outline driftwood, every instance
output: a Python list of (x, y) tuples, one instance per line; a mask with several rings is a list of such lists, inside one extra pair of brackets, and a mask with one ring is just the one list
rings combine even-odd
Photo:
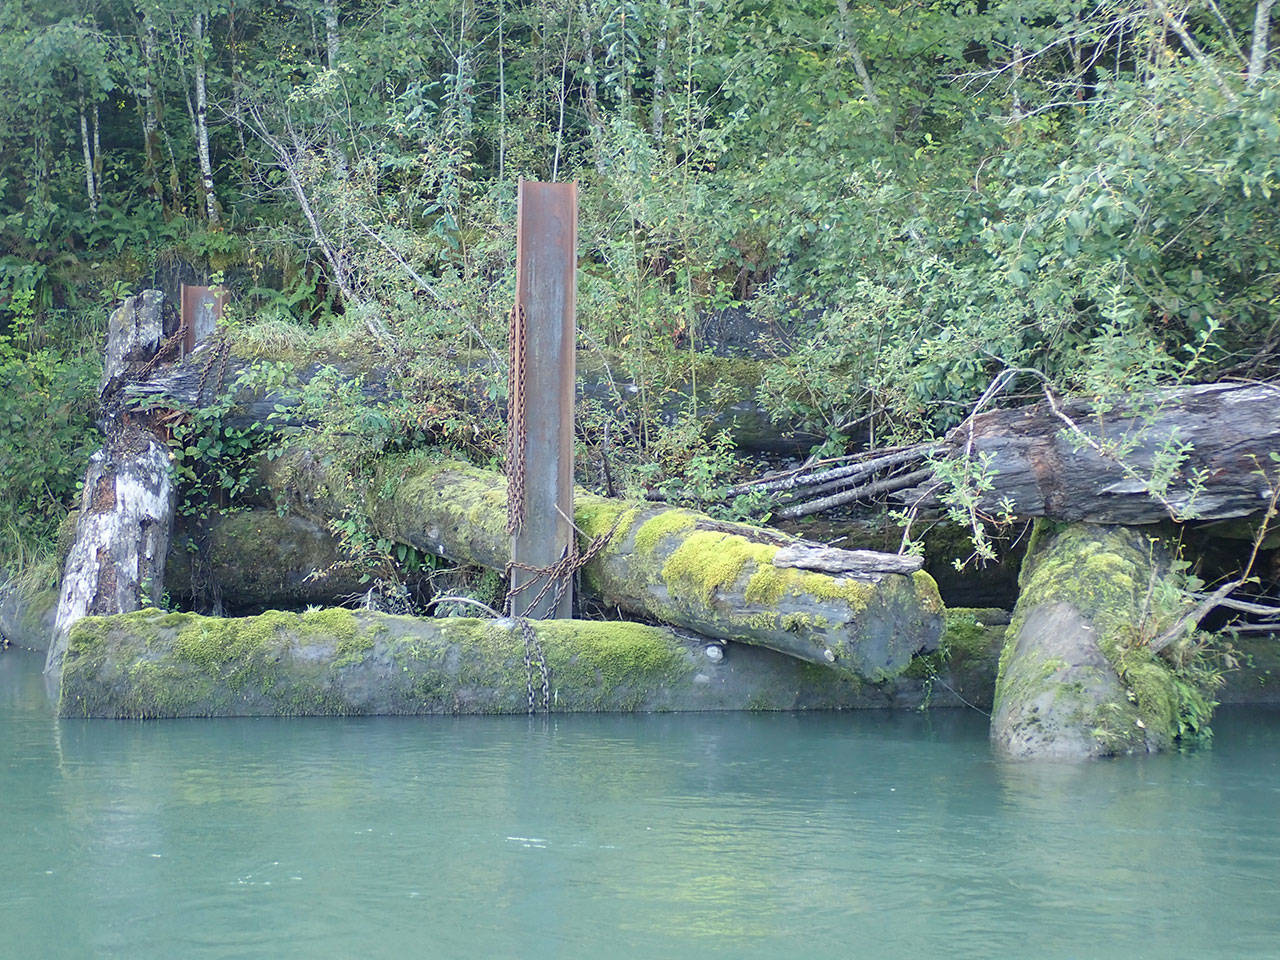
[(130, 379), (144, 374), (154, 363), (163, 345), (162, 296), (155, 290), (127, 299), (110, 317), (100, 400), (103, 406), (100, 424), (107, 438), (103, 448), (92, 457), (86, 474), (74, 541), (65, 563), (53, 636), (46, 662), (46, 672), (56, 673), (60, 666), (69, 628), (83, 616), (129, 612), (158, 602), (164, 590), (164, 567), (175, 505), (167, 447), (145, 427), (130, 422), (119, 402), (119, 390)]
[(538, 712), (844, 709), (918, 704), (925, 695), (923, 678), (904, 678), (876, 688), (836, 671), (818, 670), (770, 650), (680, 635), (669, 628), (631, 623), (562, 620), (531, 622), (527, 636), (514, 620), (423, 619), (330, 608), (299, 615), (275, 611), (242, 620), (150, 611), (83, 621), (73, 630), (63, 673), (59, 711), (63, 716), (130, 717), (512, 713)]
[(728, 495), (754, 494), (778, 518), (793, 518), (884, 498), (910, 508), (937, 510), (946, 490), (934, 466), (948, 460), (948, 473), (966, 474), (982, 488), (975, 508), (978, 515), (1032, 517), (1114, 524), (1151, 524), (1172, 518), (1212, 520), (1260, 515), (1265, 512), (1280, 470), (1270, 457), (1280, 453), (1280, 385), (1220, 383), (1161, 390), (1104, 409), (1082, 400), (1064, 401), (1053, 398), (1026, 407), (981, 412), (950, 432), (943, 442), (872, 451), (763, 477), (730, 489)]
[[(292, 370), (293, 386), (265, 388), (244, 377), (255, 364), (232, 355), (211, 377), (213, 345), (208, 342), (180, 362), (154, 370), (147, 378), (127, 384), (123, 393), (136, 405), (191, 409), (207, 407), (230, 394), (230, 407), (222, 417), (225, 424), (239, 429), (266, 423), (281, 427), (314, 426), (314, 418), (302, 408), (297, 389), (323, 376), (358, 384), (361, 395), (369, 404), (397, 400), (406, 391), (401, 363), (372, 356), (342, 357), (322, 355), (296, 362)], [(775, 423), (754, 396), (759, 374), (734, 383), (730, 390), (701, 387), (695, 393), (709, 431), (727, 430), (741, 450), (786, 455), (800, 455), (821, 438), (795, 423)], [(469, 414), (505, 416), (504, 403), (490, 398), (484, 385), (507, 375), (487, 359), (457, 360), (458, 394), (451, 400)], [(613, 380), (607, 372), (592, 372), (591, 358), (583, 358), (576, 386), (577, 401), (591, 401), (639, 418), (641, 390), (636, 384)], [(691, 383), (678, 384), (663, 393), (646, 413), (671, 423), (687, 409), (693, 388)], [(750, 369), (750, 361), (739, 360), (736, 369)]]
[[(822, 547), (764, 528), (722, 522), (692, 511), (601, 497), (578, 491), (574, 522), (584, 538), (608, 537), (582, 569), (583, 587), (599, 601), (638, 617), (666, 622), (704, 635), (761, 645), (862, 678), (883, 679), (904, 669), (914, 654), (936, 648), (942, 625), (941, 606), (934, 581), (919, 570), (920, 559)], [(506, 481), (501, 474), (454, 462), (420, 463), (375, 479), (364, 496), (379, 535), (451, 559), (504, 570), (508, 561), (510, 539), (506, 532)], [(325, 464), (304, 454), (276, 460), (266, 468), (265, 480), (294, 511), (318, 519), (340, 515), (345, 501), (327, 490)]]

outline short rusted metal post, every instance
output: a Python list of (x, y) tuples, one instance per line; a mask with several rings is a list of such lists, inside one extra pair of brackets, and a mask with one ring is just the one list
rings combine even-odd
[(523, 413), (509, 428), (523, 431), (523, 443), (513, 448), (523, 453), (522, 489), (523, 509), (512, 538), (512, 613), (533, 618), (565, 618), (573, 615), (572, 581), (541, 591), (546, 578), (521, 590), (536, 574), (569, 556), (575, 543), (573, 517), (573, 409), (575, 390), (577, 188), (575, 183), (520, 182), (518, 195), (516, 308), (521, 322), (513, 326), (513, 339), (522, 325), (522, 336), (512, 344), (513, 361), (522, 350), (513, 375), (511, 407)]
[(181, 302), (180, 323), (184, 332), (183, 347), (185, 353), (191, 353), (196, 346), (214, 333), (227, 299), (226, 292), (207, 286), (191, 285), (183, 284), (181, 288)]

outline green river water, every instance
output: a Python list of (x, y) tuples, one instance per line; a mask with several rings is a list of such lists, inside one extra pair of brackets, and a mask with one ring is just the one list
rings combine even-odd
[(988, 747), (985, 718), (975, 712), (475, 718), (246, 720), (133, 722), (55, 720), (33, 654), (0, 653), (0, 957), (7, 958), (756, 958), (1280, 958), (1280, 712), (1222, 710), (1213, 748), (1190, 754), (1075, 765), (1004, 763)]

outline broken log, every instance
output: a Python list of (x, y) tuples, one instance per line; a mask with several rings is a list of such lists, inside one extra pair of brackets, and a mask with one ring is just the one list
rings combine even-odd
[[(916, 558), (822, 547), (772, 530), (716, 520), (693, 511), (607, 498), (580, 491), (575, 494), (575, 524), (586, 539), (608, 537), (582, 568), (583, 587), (603, 603), (639, 617), (664, 622), (709, 636), (761, 645), (862, 678), (877, 680), (897, 675), (918, 652), (935, 649), (942, 629), (942, 609), (936, 586)], [(509, 538), (506, 534), (506, 482), (501, 474), (456, 462), (418, 462), (386, 468), (366, 492), (366, 507), (380, 536), (462, 562), (504, 570), (509, 560)], [(327, 491), (325, 464), (303, 454), (281, 458), (265, 466), (264, 479), (293, 511), (321, 520), (342, 513), (344, 499)]]
[[(1223, 383), (1168, 389), (1132, 398), (1105, 410), (1084, 400), (1041, 402), (1027, 407), (981, 413), (948, 434), (942, 457), (957, 461), (967, 457), (992, 484), (982, 495), (977, 509), (991, 517), (1003, 513), (1006, 506), (1016, 516), (1107, 524), (1144, 525), (1172, 519), (1214, 520), (1250, 516), (1265, 511), (1280, 470), (1270, 457), (1280, 454), (1280, 385)], [(897, 494), (896, 499), (909, 505), (938, 506), (938, 487), (931, 482)]]

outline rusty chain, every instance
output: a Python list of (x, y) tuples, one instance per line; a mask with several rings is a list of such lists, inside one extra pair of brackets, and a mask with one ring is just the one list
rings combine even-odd
[(544, 651), (532, 628), (529, 617), (515, 614), (517, 596), (536, 583), (541, 582), (541, 587), (531, 602), (525, 605), (526, 610), (534, 609), (550, 590), (555, 591), (550, 609), (556, 609), (575, 574), (601, 551), (613, 537), (621, 520), (620, 515), (605, 534), (590, 540), (585, 551), (578, 551), (576, 539), (572, 540), (558, 561), (546, 567), (538, 567), (513, 561), (508, 562), (504, 573), (508, 583), (512, 582), (511, 574), (515, 568), (531, 572), (535, 575), (519, 586), (510, 587), (506, 597), (505, 614), (514, 618), (520, 627), (524, 646), (524, 660), (529, 709), (530, 715), (537, 711), (534, 686), (534, 671), (535, 660), (541, 675), (542, 708), (550, 713), (550, 673)]
[(510, 312), (509, 327), (509, 373), (510, 386), (508, 399), (506, 456), (508, 488), (507, 509), (507, 532), (511, 535), (518, 534), (523, 525), (525, 513), (526, 421), (527, 374), (526, 337), (526, 313), (522, 304), (516, 303)]

